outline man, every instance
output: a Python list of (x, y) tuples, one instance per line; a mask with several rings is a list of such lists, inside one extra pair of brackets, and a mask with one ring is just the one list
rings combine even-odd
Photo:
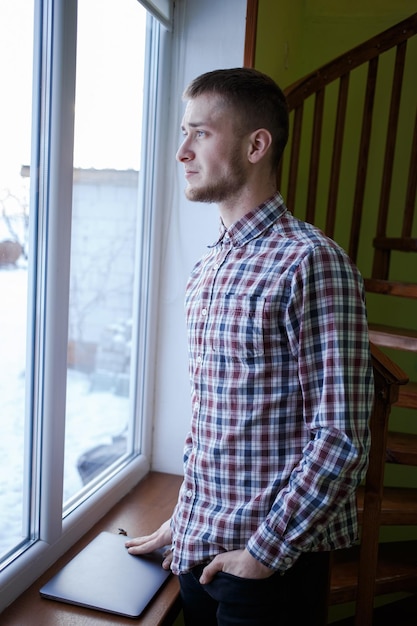
[(182, 125), (184, 139), (176, 157), (185, 167), (187, 199), (218, 204), (221, 220), (221, 235), (193, 270), (186, 289), (186, 305), (192, 397), (191, 431), (185, 443), (184, 480), (173, 517), (153, 534), (127, 542), (130, 553), (141, 554), (167, 544), (173, 546), (162, 565), (179, 575), (186, 626), (218, 625), (324, 624), (330, 551), (349, 546), (357, 539), (355, 489), (365, 474), (369, 444), (368, 420), (373, 398), (373, 384), (362, 279), (343, 250), (314, 227), (293, 218), (276, 188), (276, 170), (288, 137), (288, 116), (285, 98), (273, 80), (255, 70), (240, 68), (210, 72), (195, 79), (185, 91), (186, 107)]

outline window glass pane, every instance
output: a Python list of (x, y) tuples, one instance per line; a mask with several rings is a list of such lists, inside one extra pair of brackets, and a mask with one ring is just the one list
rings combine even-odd
[(26, 508), (24, 452), (25, 446), (25, 387), (27, 296), (27, 250), (29, 207), (29, 180), (31, 121), (34, 0), (1, 0), (0, 5), (0, 81), (2, 94), (0, 101), (0, 343), (0, 522), (0, 560), (25, 539), (28, 525), (23, 518)]
[(135, 0), (79, 0), (78, 19), (73, 198), (66, 420), (64, 486), (64, 509), (78, 499), (84, 487), (115, 461), (130, 452), (132, 399), (134, 385), (130, 381), (134, 356), (131, 352), (133, 292), (138, 266), (136, 244), (138, 209), (138, 182), (140, 157), (146, 18), (146, 10)]

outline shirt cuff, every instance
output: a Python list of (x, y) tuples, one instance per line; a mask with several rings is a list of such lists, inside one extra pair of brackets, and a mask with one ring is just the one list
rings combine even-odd
[(275, 533), (264, 523), (258, 529), (254, 535), (250, 539), (247, 545), (247, 549), (253, 557), (269, 568), (278, 571), (282, 574), (293, 566), (301, 554), (301, 550), (287, 543), (279, 536)]

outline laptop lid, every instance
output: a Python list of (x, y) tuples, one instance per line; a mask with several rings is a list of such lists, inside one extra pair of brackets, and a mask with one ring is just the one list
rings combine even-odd
[(139, 558), (130, 554), (124, 546), (127, 536), (106, 532), (102, 532), (93, 540), (40, 589), (40, 595), (44, 598), (134, 618), (139, 616), (171, 573), (162, 568), (162, 550)]

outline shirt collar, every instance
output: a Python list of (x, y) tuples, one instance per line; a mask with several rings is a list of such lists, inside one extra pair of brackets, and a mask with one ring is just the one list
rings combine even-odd
[(224, 239), (227, 232), (227, 237), (234, 247), (241, 247), (257, 237), (263, 232), (272, 226), (281, 215), (283, 215), (287, 210), (282, 197), (278, 191), (273, 196), (246, 214), (241, 218), (235, 222), (227, 229), (221, 220), (220, 225), (220, 232), (219, 237), (216, 242), (208, 247), (212, 248), (220, 244)]

